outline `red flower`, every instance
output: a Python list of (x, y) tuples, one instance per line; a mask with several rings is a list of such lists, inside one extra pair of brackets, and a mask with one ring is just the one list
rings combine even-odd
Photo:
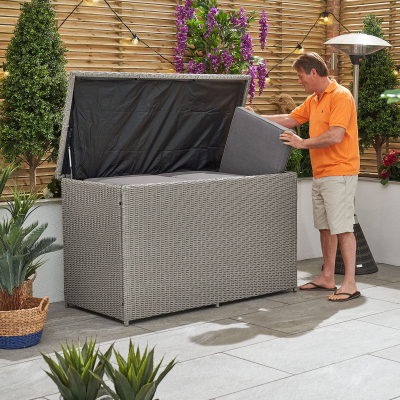
[(386, 172), (385, 170), (382, 170), (381, 174), (381, 178), (384, 179), (390, 178), (389, 177), (389, 171)]
[(394, 151), (390, 151), (387, 155), (383, 161), (383, 165), (386, 167), (395, 164), (397, 161), (397, 156), (395, 152)]

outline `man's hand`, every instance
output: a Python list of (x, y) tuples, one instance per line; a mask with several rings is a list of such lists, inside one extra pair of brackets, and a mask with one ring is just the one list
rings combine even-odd
[(290, 131), (285, 131), (281, 134), (280, 135), (280, 139), (283, 140), (285, 145), (289, 145), (295, 148), (300, 149), (306, 149), (304, 142), (304, 139), (303, 139), (297, 135)]
[(247, 106), (244, 108), (250, 111), (255, 112), (250, 106)]

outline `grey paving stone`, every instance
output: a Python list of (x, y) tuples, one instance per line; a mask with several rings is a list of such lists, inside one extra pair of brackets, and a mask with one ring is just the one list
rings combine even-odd
[(290, 373), (295, 374), (304, 372), (338, 362), (400, 344), (400, 335), (398, 331), (393, 329), (356, 321), (352, 321), (333, 325), (308, 332), (304, 334), (252, 345), (225, 352), (228, 354)]
[(367, 296), (367, 297), (381, 300), (400, 304), (400, 283), (389, 283), (384, 286), (378, 286), (367, 289), (363, 291), (363, 295)]
[(371, 355), (372, 355), (383, 358), (398, 362), (400, 363), (400, 344), (399, 346), (395, 346), (391, 347), (375, 352), (371, 353)]
[(372, 274), (364, 275), (366, 279), (367, 278), (373, 279), (377, 279), (390, 282), (400, 282), (400, 267), (381, 263), (377, 263), (378, 268), (378, 272)]
[(218, 308), (213, 306), (194, 310), (190, 310), (169, 315), (165, 315), (144, 320), (137, 321), (131, 323), (140, 328), (143, 328), (150, 331), (158, 331), (170, 328), (174, 328), (198, 322), (205, 322), (224, 319), (249, 313), (262, 309), (273, 309), (279, 307), (286, 306), (282, 302), (276, 301), (274, 295), (266, 295), (266, 296), (223, 304), (221, 304)]
[(6, 350), (0, 350), (0, 365), (7, 365), (7, 361), (21, 361), (30, 358), (40, 356), (40, 352), (47, 354), (52, 352), (61, 350), (60, 343), (65, 344), (66, 341), (77, 343), (79, 339), (82, 343), (87, 338), (97, 338), (97, 343), (122, 338), (129, 336), (133, 336), (149, 332), (147, 330), (132, 325), (125, 327), (122, 322), (102, 317), (97, 316), (88, 320), (80, 320), (66, 324), (45, 326), (42, 338), (38, 345), (22, 349), (12, 351)]
[(0, 380), (0, 392), (2, 400), (28, 400), (46, 396), (49, 393), (55, 393), (58, 391), (57, 387), (49, 377), (45, 374), (44, 369), (48, 370), (47, 365), (43, 359), (38, 359), (3, 367), (0, 370), (1, 379)]
[(292, 304), (282, 308), (277, 309), (273, 309), (268, 312), (257, 311), (258, 312), (237, 317), (235, 319), (245, 322), (292, 334), (307, 331), (324, 326), (330, 325), (378, 313), (400, 308), (398, 304), (362, 297), (347, 302), (335, 303), (327, 300), (330, 292), (326, 292), (326, 298), (317, 299), (303, 303)]
[(367, 317), (361, 318), (358, 320), (388, 327), (398, 329), (400, 330), (400, 309), (396, 309), (391, 311), (375, 314)]
[(177, 364), (161, 383), (154, 397), (163, 400), (206, 400), (268, 382), (288, 376), (286, 373), (223, 354), (217, 354)]
[(400, 393), (400, 381), (398, 377), (400, 373), (400, 364), (366, 355), (360, 357), (301, 374), (293, 376), (270, 383), (232, 394), (220, 397), (215, 400), (310, 400), (336, 400), (341, 399), (364, 400), (387, 400), (396, 398)]
[[(287, 336), (279, 332), (239, 322), (229, 319), (211, 322), (194, 324), (183, 327), (155, 333), (137, 336), (131, 341), (143, 351), (147, 345), (151, 348), (155, 347), (155, 359), (157, 363), (165, 356), (164, 365), (168, 363), (173, 358), (177, 357), (177, 361), (181, 362), (225, 351), (231, 349)], [(115, 342), (114, 348), (118, 351), (126, 358), (128, 353), (129, 343), (129, 339), (123, 339)], [(109, 347), (108, 343), (100, 346), (103, 352)]]

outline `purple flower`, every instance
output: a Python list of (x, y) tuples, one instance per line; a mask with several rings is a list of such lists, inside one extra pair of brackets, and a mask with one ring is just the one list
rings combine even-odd
[(238, 25), (242, 28), (247, 29), (248, 24), (247, 23), (247, 18), (245, 13), (244, 12), (243, 7), (241, 7), (238, 13)]
[(245, 61), (249, 61), (253, 54), (253, 42), (252, 38), (249, 33), (246, 33), (241, 39), (241, 54), (244, 60)]
[(218, 69), (220, 65), (220, 55), (218, 49), (214, 48), (210, 54), (208, 55), (208, 59), (209, 59), (211, 63), (211, 67), (214, 71), (216, 74), (218, 71)]
[(202, 74), (205, 72), (206, 66), (204, 63), (197, 63), (192, 59), (189, 61), (187, 73), (188, 72), (190, 74)]
[(258, 80), (259, 86), (259, 96), (261, 95), (266, 86), (266, 80), (267, 74), (266, 61), (264, 60), (262, 64), (258, 64), (257, 69)]
[(260, 32), (259, 37), (261, 45), (261, 49), (264, 50), (265, 47), (268, 30), (269, 25), (267, 24), (268, 19), (266, 16), (264, 9), (263, 8), (261, 17), (259, 21), (260, 26), (259, 31)]
[(207, 28), (207, 29), (204, 36), (208, 38), (210, 33), (211, 33), (214, 28), (214, 27), (218, 27), (218, 25), (215, 19), (216, 15), (220, 14), (219, 13), (219, 11), (214, 7), (213, 6), (210, 10), (210, 11), (207, 16), (207, 22), (206, 20)]
[(256, 83), (255, 83), (257, 75), (257, 67), (250, 65), (248, 71), (247, 70), (247, 75), (250, 75), (252, 78), (250, 83), (249, 92), (250, 100), (250, 104), (252, 104), (254, 97), (255, 93), (255, 89)]
[(230, 22), (236, 27), (238, 24), (238, 19), (232, 14), (230, 14), (231, 18)]
[(190, 20), (193, 16), (194, 10), (192, 6), (194, 0), (187, 0), (184, 6), (177, 4), (176, 11), (175, 15), (177, 19), (176, 23), (177, 35), (177, 44), (174, 51), (175, 71), (177, 73), (184, 73), (184, 63), (183, 59), (186, 48), (187, 40), (188, 29), (187, 24), (189, 18)]
[(231, 66), (235, 61), (235, 57), (231, 54), (229, 53), (227, 49), (224, 49), (222, 52), (222, 59), (224, 63), (226, 73), (230, 73), (229, 72)]

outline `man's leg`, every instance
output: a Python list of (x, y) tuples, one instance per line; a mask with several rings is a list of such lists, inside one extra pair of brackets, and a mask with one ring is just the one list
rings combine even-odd
[(356, 240), (353, 232), (345, 232), (337, 235), (339, 239), (340, 247), (343, 259), (345, 266), (345, 275), (344, 280), (342, 285), (336, 292), (336, 294), (332, 294), (328, 299), (335, 300), (346, 299), (349, 295), (340, 295), (340, 293), (347, 293), (352, 294), (356, 292), (357, 288), (355, 280), (356, 247)]
[[(335, 287), (334, 275), (335, 263), (337, 244), (337, 235), (331, 235), (330, 230), (324, 229), (320, 229), (320, 237), (324, 263), (324, 267), (321, 276), (312, 282), (322, 287), (331, 288)], [(302, 289), (312, 289), (313, 285), (309, 284), (305, 284), (300, 287)]]

